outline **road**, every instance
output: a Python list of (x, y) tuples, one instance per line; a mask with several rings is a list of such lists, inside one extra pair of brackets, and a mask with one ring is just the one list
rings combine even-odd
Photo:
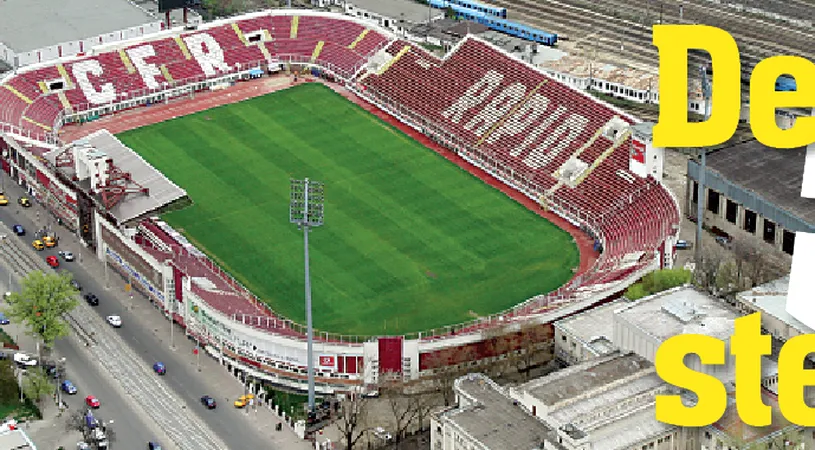
[[(158, 311), (150, 307), (148, 301), (136, 293), (136, 298), (131, 300), (118, 289), (105, 289), (104, 275), (86, 270), (87, 263), (61, 262), (60, 270), (70, 270), (83, 288), (83, 292), (94, 292), (100, 299), (100, 305), (92, 308), (82, 300), (80, 308), (83, 324), (98, 334), (97, 345), (90, 347), (100, 358), (116, 362), (108, 367), (134, 385), (129, 387), (142, 395), (135, 395), (130, 404), (140, 403), (146, 411), (182, 449), (207, 450), (211, 448), (250, 449), (279, 449), (309, 448), (304, 441), (274, 445), (285, 437), (280, 432), (270, 439), (268, 434), (259, 431), (263, 426), (252, 419), (252, 415), (233, 408), (225, 393), (235, 391), (237, 383), (231, 379), (224, 383), (223, 377), (213, 380), (212, 371), (224, 372), (220, 365), (206, 356), (200, 358), (201, 371), (192, 355), (173, 350), (166, 337), (169, 332), (169, 324)], [(0, 209), (0, 220), (10, 226), (17, 224), (23, 225), (29, 234), (23, 237), (9, 236), (30, 248), (31, 234), (49, 221), (42, 213), (39, 228), (21, 212), (15, 203)], [(74, 237), (63, 229), (59, 229), (60, 247), (80, 248)], [(214, 411), (204, 410), (199, 399), (205, 394), (215, 397), (220, 406)], [(121, 315), (124, 324), (122, 328), (114, 330), (104, 323), (104, 317), (113, 314)], [(150, 368), (154, 361), (163, 361), (167, 367), (167, 375), (158, 380)], [(10, 186), (6, 177), (7, 194), (13, 203), (23, 193), (16, 185)], [(175, 328), (175, 342), (188, 347), (181, 329)], [(47, 249), (36, 254), (44, 260), (46, 256), (56, 254), (57, 249)], [(120, 281), (119, 276), (110, 270), (111, 286)], [(104, 406), (105, 397), (116, 394), (106, 392), (98, 394)], [(115, 333), (116, 339), (100, 338), (111, 332)], [(87, 260), (93, 256), (85, 254), (81, 257)], [(79, 252), (74, 250), (75, 257), (79, 258)], [(269, 423), (266, 431), (275, 424)], [(143, 435), (139, 442), (147, 440)], [(119, 346), (117, 340), (126, 345)]]

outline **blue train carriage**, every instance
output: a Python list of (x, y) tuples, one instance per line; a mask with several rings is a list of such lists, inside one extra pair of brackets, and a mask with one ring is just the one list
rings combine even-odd
[(784, 75), (782, 75), (776, 80), (775, 89), (777, 91), (797, 91), (795, 79)]
[[(557, 34), (550, 33), (531, 27), (511, 21), (490, 16), (484, 13), (455, 5), (450, 5), (455, 13), (457, 18), (472, 21), (486, 26), (492, 29), (503, 33), (539, 43), (549, 46), (554, 46), (557, 42)], [(439, 0), (429, 0), (433, 2)]]
[(483, 13), (487, 15), (499, 18), (506, 19), (507, 15), (507, 11), (506, 8), (493, 6), (469, 0), (428, 0), (428, 2), (431, 6), (439, 9), (456, 8), (466, 8), (466, 9)]

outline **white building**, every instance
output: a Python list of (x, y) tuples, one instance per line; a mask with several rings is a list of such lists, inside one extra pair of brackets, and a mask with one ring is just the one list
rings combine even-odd
[(368, 21), (390, 30), (400, 35), (406, 35), (408, 29), (418, 24), (427, 23), (445, 18), (445, 12), (410, 0), (349, 0), (344, 3), (344, 13)]
[(566, 450), (563, 446), (556, 443), (556, 436), (552, 430), (521, 408), (508, 394), (505, 390), (486, 377), (480, 374), (471, 374), (456, 380), (454, 387), (457, 403), (457, 407), (447, 409), (431, 417), (431, 450), (469, 450), (473, 449), (488, 450), (492, 449), (533, 450), (553, 449)]

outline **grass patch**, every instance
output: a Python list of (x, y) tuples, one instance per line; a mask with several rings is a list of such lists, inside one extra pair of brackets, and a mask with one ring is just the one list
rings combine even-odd
[(179, 230), (275, 310), (296, 321), (303, 322), (303, 233), (289, 222), (289, 179), (308, 177), (326, 183), (325, 225), (310, 234), (311, 266), (315, 328), (326, 331), (364, 335), (418, 331), (470, 320), (473, 314), (486, 315), (504, 310), (537, 294), (552, 291), (567, 281), (580, 261), (578, 251), (570, 235), (319, 83), (302, 85), (270, 95), (197, 113), (124, 133), (119, 138), (188, 192), (194, 205), (163, 215), (163, 219)]

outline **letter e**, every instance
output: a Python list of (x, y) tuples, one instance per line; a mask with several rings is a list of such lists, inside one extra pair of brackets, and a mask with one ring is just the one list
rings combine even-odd
[[(815, 118), (803, 116), (797, 118), (793, 127), (784, 131), (777, 126), (776, 117), (776, 109), (786, 107), (815, 108), (815, 64), (801, 57), (789, 56), (775, 56), (759, 62), (754, 69), (750, 81), (750, 123), (753, 133), (757, 140), (768, 147), (789, 149), (806, 146), (815, 141)], [(790, 74), (796, 81), (796, 91), (788, 92), (779, 92), (774, 89), (778, 76)]]
[(772, 344), (770, 336), (761, 334), (761, 313), (755, 313), (735, 320), (735, 331), (731, 339), (731, 353), (736, 359), (736, 374), (735, 383), (737, 387), (736, 396), (737, 409), (740, 417), (745, 424), (755, 427), (762, 427), (771, 425), (772, 419), (772, 412), (771, 407), (764, 404), (762, 400), (762, 384), (761, 356), (772, 354)]
[(815, 351), (815, 335), (808, 334), (796, 336), (788, 340), (781, 349), (778, 361), (778, 399), (781, 412), (788, 421), (803, 427), (815, 427), (815, 409), (808, 406), (805, 398), (806, 386), (815, 386), (815, 370), (803, 370), (804, 360), (808, 354)]
[[(653, 30), (653, 43), (659, 50), (659, 87), (660, 107), (658, 123), (653, 127), (653, 145), (659, 147), (700, 147), (716, 145), (727, 141), (737, 129), (740, 114), (741, 72), (738, 46), (730, 34), (718, 28), (702, 25), (654, 25)], [(707, 51), (711, 57), (713, 73), (710, 117), (704, 122), (688, 123), (688, 49), (698, 49)]]
[(684, 365), (684, 357), (689, 354), (698, 354), (702, 364), (720, 365), (725, 363), (725, 342), (706, 335), (687, 334), (670, 337), (657, 350), (655, 363), (657, 373), (666, 383), (695, 392), (698, 398), (697, 404), (691, 407), (684, 406), (680, 395), (656, 395), (656, 419), (664, 423), (686, 427), (698, 427), (710, 425), (720, 419), (726, 410), (727, 402), (727, 393), (723, 384), (713, 376), (694, 371)]

